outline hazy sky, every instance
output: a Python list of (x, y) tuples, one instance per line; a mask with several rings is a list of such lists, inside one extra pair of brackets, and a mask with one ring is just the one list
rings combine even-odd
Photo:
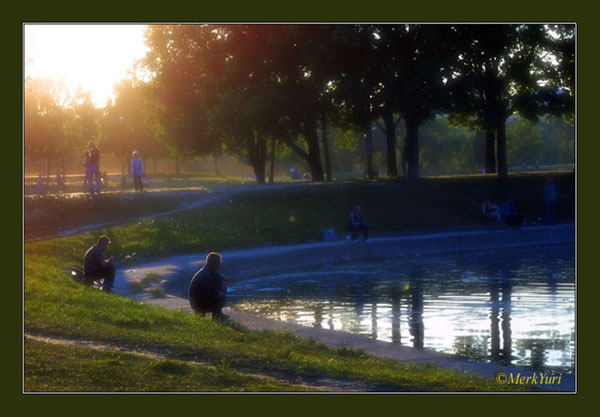
[(143, 57), (147, 49), (143, 42), (144, 25), (37, 25), (27, 24), (25, 28), (25, 76), (40, 77), (50, 77), (63, 80), (69, 90), (75, 91), (79, 85), (83, 90), (91, 92), (94, 103), (98, 105), (104, 105), (107, 99), (112, 97), (113, 87), (118, 81), (127, 76), (127, 70), (131, 67), (135, 60)]

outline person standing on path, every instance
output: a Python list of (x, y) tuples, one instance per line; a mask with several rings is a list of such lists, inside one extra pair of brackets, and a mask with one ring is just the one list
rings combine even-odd
[(143, 184), (142, 180), (143, 170), (143, 163), (138, 151), (134, 151), (132, 155), (133, 158), (130, 165), (131, 167), (131, 175), (133, 179), (134, 183), (135, 191), (143, 192)]
[[(90, 141), (89, 146), (89, 160), (87, 165), (86, 176), (88, 184), (90, 195), (92, 195), (95, 193), (100, 194), (101, 184), (100, 159), (100, 153), (98, 149), (94, 143)], [(94, 176), (96, 185), (94, 186)]]

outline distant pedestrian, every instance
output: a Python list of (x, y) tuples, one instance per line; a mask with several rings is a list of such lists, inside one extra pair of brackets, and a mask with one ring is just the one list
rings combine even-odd
[(106, 171), (103, 171), (101, 176), (101, 180), (102, 184), (104, 187), (108, 186), (109, 182), (108, 180), (108, 176)]
[(215, 252), (210, 252), (205, 259), (205, 264), (194, 276), (191, 281), (188, 291), (189, 301), (192, 309), (196, 312), (201, 314), (212, 313), (212, 319), (224, 319), (228, 317), (222, 313), (222, 309), (226, 304), (227, 282), (225, 278), (220, 275), (219, 271), (222, 261), (221, 255)]
[(360, 205), (356, 204), (353, 208), (352, 212), (349, 215), (347, 223), (347, 229), (349, 233), (346, 237), (347, 240), (351, 239), (357, 242), (359, 233), (361, 233), (365, 242), (368, 242), (368, 233), (369, 231), (367, 223), (365, 221)]
[(140, 157), (139, 152), (135, 151), (132, 153), (133, 158), (131, 164), (131, 175), (133, 179), (134, 183), (135, 191), (143, 192), (143, 184), (142, 180), (143, 170), (143, 165), (142, 160)]
[(543, 191), (545, 208), (545, 224), (550, 225), (554, 223), (555, 210), (557, 199), (557, 193), (553, 178), (549, 177)]
[(38, 181), (36, 185), (36, 189), (38, 194), (44, 194), (45, 192), (45, 190), (43, 182), (43, 178), (41, 174), (39, 174), (38, 179)]
[[(100, 159), (100, 153), (98, 149), (94, 143), (90, 141), (89, 146), (89, 161), (87, 165), (86, 176), (90, 194), (93, 195), (95, 191), (95, 193), (100, 194), (101, 184)], [(93, 185), (95, 180), (95, 186)]]
[(95, 280), (103, 280), (102, 284), (105, 291), (111, 291), (116, 271), (116, 267), (112, 257), (108, 259), (104, 259), (104, 251), (107, 249), (111, 242), (110, 238), (102, 234), (98, 239), (96, 244), (89, 248), (85, 255), (83, 265), (83, 275), (86, 282), (91, 283)]
[(56, 180), (58, 192), (60, 193), (64, 192), (65, 188), (65, 178), (64, 174), (62, 177), (58, 172), (56, 175)]

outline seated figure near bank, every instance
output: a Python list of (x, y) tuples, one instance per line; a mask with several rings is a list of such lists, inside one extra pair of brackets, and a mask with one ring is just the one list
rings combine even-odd
[(221, 255), (212, 251), (206, 256), (205, 264), (194, 276), (191, 281), (188, 291), (189, 300), (191, 308), (196, 312), (202, 314), (211, 313), (213, 319), (225, 319), (227, 316), (223, 314), (222, 309), (226, 303), (227, 281), (219, 272), (222, 260)]
[(499, 221), (509, 227), (514, 228), (518, 228), (521, 218), (516, 207), (514, 198), (509, 198), (509, 200), (498, 208)]
[(368, 242), (368, 235), (369, 229), (367, 224), (365, 221), (360, 205), (356, 204), (353, 208), (352, 212), (349, 215), (347, 223), (347, 229), (349, 234), (346, 237), (347, 240), (351, 239), (355, 241), (358, 240), (359, 233), (361, 234), (365, 242)]
[(105, 259), (104, 252), (107, 249), (111, 242), (110, 238), (102, 234), (98, 239), (96, 244), (89, 248), (84, 257), (83, 266), (83, 278), (85, 283), (91, 284), (95, 281), (102, 281), (102, 288), (106, 291), (111, 291), (115, 276), (116, 268), (113, 258)]

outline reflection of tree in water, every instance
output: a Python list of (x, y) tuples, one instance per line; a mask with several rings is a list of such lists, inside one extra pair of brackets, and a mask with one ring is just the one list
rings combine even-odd
[(401, 311), (402, 289), (399, 284), (396, 283), (392, 288), (391, 296), (392, 304), (392, 324), (391, 322), (392, 330), (392, 342), (399, 344), (401, 343), (401, 328), (400, 324), (401, 316)]
[[(485, 359), (504, 364), (528, 364), (530, 354), (537, 367), (547, 363), (549, 345), (545, 342), (537, 342), (525, 348), (524, 342), (514, 339), (511, 325), (513, 301), (519, 303), (516, 285), (545, 285), (549, 299), (560, 296), (561, 290), (560, 283), (570, 276), (573, 260), (568, 247), (558, 247), (555, 251), (524, 252), (520, 250), (506, 251), (472, 252), (457, 256), (402, 259), (384, 264), (375, 262), (333, 266), (327, 271), (320, 271), (314, 276), (302, 275), (302, 279), (294, 280), (293, 274), (276, 284), (266, 280), (256, 283), (254, 288), (287, 286), (283, 292), (257, 292), (250, 295), (258, 298), (244, 300), (250, 313), (260, 309), (270, 317), (291, 320), (299, 320), (306, 324), (333, 329), (341, 324), (341, 329), (375, 338), (390, 337), (393, 343), (406, 343), (407, 334), (401, 335), (402, 325), (407, 325), (411, 346), (421, 348), (425, 346), (424, 300), (450, 294), (480, 296), (483, 291), (489, 293), (489, 331), (482, 334), (470, 332), (469, 325), (465, 324), (465, 335), (457, 337), (448, 348), (462, 356)], [(574, 351), (572, 347), (574, 333), (550, 335), (540, 338), (558, 340), (556, 349), (564, 353), (563, 363), (573, 363)], [(391, 334), (383, 336), (381, 319), (389, 321)], [(389, 302), (390, 310), (381, 307)], [(476, 316), (482, 311), (473, 311)]]
[(489, 336), (484, 336), (467, 335), (463, 336), (457, 336), (454, 341), (454, 350), (457, 355), (465, 358), (477, 360), (484, 360), (488, 359), (488, 350)]
[[(555, 351), (566, 352), (569, 344), (571, 341), (571, 336), (562, 336), (555, 332), (546, 332), (545, 337), (537, 333), (535, 338), (521, 339), (516, 342), (516, 350), (520, 359), (519, 364), (527, 364), (537, 370), (547, 370), (546, 364), (548, 355), (548, 351)], [(568, 357), (563, 354), (562, 357), (563, 366), (570, 367), (570, 362)]]
[(423, 311), (424, 306), (423, 295), (423, 270), (414, 270), (410, 272), (409, 284), (410, 286), (408, 291), (410, 299), (409, 331), (413, 338), (413, 347), (418, 348), (424, 348), (424, 334)]

